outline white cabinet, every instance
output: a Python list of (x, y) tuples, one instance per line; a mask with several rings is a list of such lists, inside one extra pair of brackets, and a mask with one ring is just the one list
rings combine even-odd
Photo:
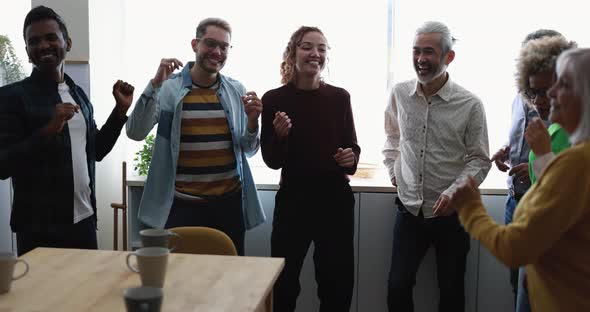
[[(395, 193), (385, 193), (355, 192), (355, 264), (356, 270), (354, 291), (351, 312), (379, 312), (386, 311), (387, 283), (390, 263), (393, 234), (393, 226), (395, 219)], [(467, 260), (465, 280), (466, 312), (514, 311), (512, 294), (510, 286), (508, 269), (497, 260), (475, 240), (471, 240), (471, 247)], [(437, 311), (439, 291), (436, 276), (436, 264), (432, 247), (424, 259), (417, 276), (417, 283), (414, 290), (415, 312)], [(272, 230), (275, 190), (260, 190), (260, 196), (267, 218), (267, 222), (246, 233), (246, 242), (245, 251), (247, 256), (270, 256), (270, 239)], [(313, 245), (308, 252), (300, 277), (302, 289), (297, 304), (297, 312), (309, 312), (318, 311), (319, 305), (312, 258)], [(139, 230), (144, 227), (137, 221), (137, 211), (143, 188), (139, 186), (130, 186), (128, 194), (129, 211), (128, 215), (129, 243), (132, 247), (139, 247)], [(483, 195), (483, 201), (492, 217), (499, 223), (503, 223), (505, 195)]]
[[(360, 247), (360, 256), (358, 284), (359, 311), (387, 311), (387, 284), (391, 259), (393, 236), (393, 227), (396, 215), (395, 194), (385, 193), (360, 193), (359, 243)], [(434, 249), (430, 248), (425, 257), (418, 272), (414, 292), (414, 303), (416, 312), (437, 311), (439, 292), (436, 276), (436, 266)], [(476, 311), (476, 298), (479, 243), (471, 239), (471, 246), (467, 261), (465, 279), (465, 287), (466, 307), (465, 311), (469, 312)]]
[[(478, 277), (477, 312), (514, 311), (514, 298), (510, 284), (509, 277), (509, 269), (495, 258), (485, 247), (481, 246), (480, 251)], [(483, 195), (483, 201), (487, 211), (497, 223), (504, 224), (504, 216), (506, 196), (487, 196)]]

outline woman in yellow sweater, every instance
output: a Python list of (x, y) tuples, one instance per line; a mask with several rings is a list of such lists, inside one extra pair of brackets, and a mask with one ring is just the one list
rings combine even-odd
[(471, 177), (452, 197), (453, 206), (457, 211), (464, 227), (474, 238), (478, 240), (501, 261), (511, 267), (526, 265), (528, 287), (532, 310), (536, 312), (551, 311), (590, 311), (590, 49), (572, 49), (561, 54), (557, 61), (557, 80), (550, 90), (552, 120), (558, 122), (569, 135), (572, 147), (558, 155), (546, 168), (543, 175), (521, 200), (515, 214), (513, 223), (506, 225), (498, 225), (487, 215), (475, 182)]

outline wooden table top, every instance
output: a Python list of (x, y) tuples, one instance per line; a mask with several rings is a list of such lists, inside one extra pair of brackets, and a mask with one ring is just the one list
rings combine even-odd
[[(29, 263), (30, 269), (26, 276), (13, 282), (11, 291), (0, 296), (0, 312), (20, 311), (125, 311), (123, 293), (126, 288), (141, 286), (139, 274), (131, 272), (126, 266), (125, 257), (130, 252), (116, 251), (38, 248), (20, 257)], [(264, 300), (269, 294), (284, 264), (283, 258), (222, 256), (185, 254), (170, 254), (166, 276), (162, 311), (205, 311), (209, 312), (234, 311), (264, 311)], [(17, 264), (17, 273), (22, 271), (21, 264)]]

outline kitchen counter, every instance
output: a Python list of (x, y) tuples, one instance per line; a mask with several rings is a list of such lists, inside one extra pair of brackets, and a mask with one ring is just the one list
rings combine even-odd
[[(396, 193), (396, 188), (392, 186), (388, 176), (387, 170), (383, 168), (359, 168), (354, 176), (352, 176), (350, 184), (353, 192), (378, 193)], [(266, 167), (251, 167), (258, 190), (279, 190), (280, 170), (273, 170)], [(480, 187), (481, 194), (486, 195), (503, 195), (507, 194), (506, 188), (495, 188), (485, 181)], [(132, 172), (128, 175), (127, 186), (144, 186), (146, 176), (138, 176), (136, 172)]]

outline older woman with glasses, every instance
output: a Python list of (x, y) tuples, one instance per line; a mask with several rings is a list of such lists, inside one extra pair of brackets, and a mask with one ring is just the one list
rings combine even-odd
[[(575, 42), (567, 41), (562, 35), (530, 40), (521, 50), (517, 65), (517, 85), (521, 94), (525, 95), (532, 106), (527, 119), (527, 126), (524, 136), (530, 147), (530, 152), (528, 156), (528, 174), (530, 182), (534, 184), (548, 163), (559, 153), (570, 146), (568, 136), (564, 129), (557, 123), (550, 112), (549, 98), (547, 92), (554, 82), (555, 76), (556, 59), (562, 52), (575, 46)], [(531, 312), (525, 280), (524, 267), (520, 267), (518, 277), (516, 312)]]
[(354, 199), (347, 175), (355, 174), (361, 150), (357, 142), (349, 94), (346, 90), (327, 84), (322, 80), (321, 75), (327, 63), (328, 42), (319, 28), (303, 26), (293, 33), (284, 52), (281, 66), (282, 86), (266, 93), (262, 99), (263, 103), (261, 143), (263, 160), (272, 169), (282, 169), (280, 187), (276, 196), (271, 244), (271, 256), (285, 258), (285, 266), (274, 287), (274, 311), (295, 311), (296, 300), (300, 291), (299, 274), (310, 244), (314, 243), (314, 265), (321, 311), (349, 311), (351, 303), (354, 280)]
[(545, 169), (543, 174), (521, 200), (512, 223), (505, 226), (496, 224), (486, 213), (475, 181), (471, 178), (453, 195), (452, 204), (459, 214), (461, 222), (467, 231), (487, 248), (500, 260), (508, 266), (526, 265), (527, 277), (532, 311), (590, 311), (590, 247), (590, 169), (590, 49), (573, 49), (564, 52), (558, 58), (556, 68), (557, 80), (547, 92), (550, 98), (552, 119), (559, 123), (568, 134), (572, 147), (558, 155)]
[(521, 50), (517, 65), (517, 85), (520, 92), (528, 98), (528, 102), (533, 105), (533, 110), (530, 114), (525, 137), (531, 148), (529, 159), (529, 173), (531, 184), (534, 184), (537, 178), (552, 158), (570, 145), (567, 134), (558, 123), (550, 117), (550, 104), (547, 92), (554, 82), (556, 58), (564, 51), (577, 46), (574, 42), (568, 41), (562, 36), (552, 36), (529, 41)]

